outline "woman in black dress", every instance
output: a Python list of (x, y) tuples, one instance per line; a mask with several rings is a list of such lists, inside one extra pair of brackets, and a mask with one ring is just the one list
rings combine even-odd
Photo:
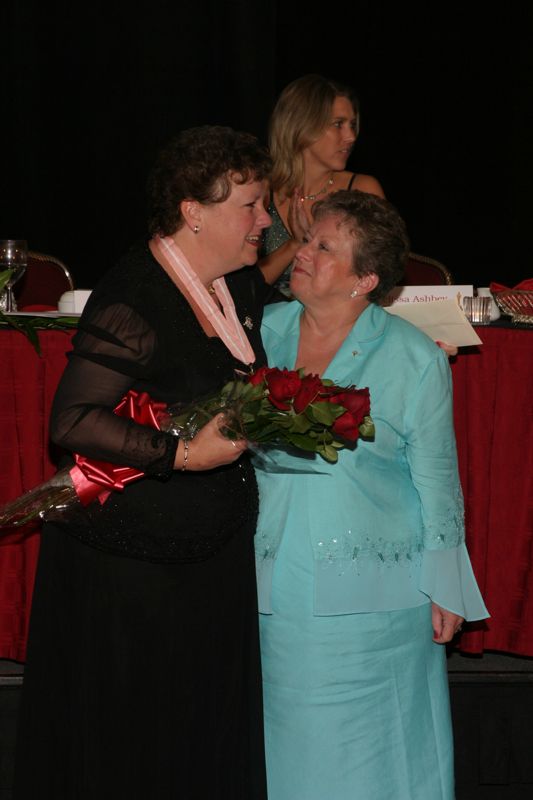
[(252, 556), (257, 504), (255, 477), (242, 445), (223, 438), (216, 417), (190, 443), (114, 415), (113, 409), (130, 388), (166, 403), (189, 402), (222, 386), (239, 368), (266, 363), (259, 333), (265, 286), (259, 270), (238, 269), (255, 263), (262, 231), (271, 221), (262, 204), (271, 162), (253, 137), (224, 128), (206, 127), (185, 131), (163, 151), (151, 177), (151, 242), (133, 248), (102, 280), (89, 298), (53, 408), (50, 436), (65, 449), (96, 459), (140, 468), (146, 476), (110, 497), (102, 507), (96, 502), (62, 522), (45, 525), (34, 597), (17, 751), (16, 798), (85, 800), (106, 798), (258, 800), (265, 798), (260, 680), (255, 579)]

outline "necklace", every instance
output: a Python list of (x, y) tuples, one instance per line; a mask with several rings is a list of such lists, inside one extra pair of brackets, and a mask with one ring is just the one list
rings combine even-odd
[(328, 180), (324, 186), (314, 194), (302, 195), (300, 197), (301, 202), (314, 200), (319, 196), (325, 193), (329, 187), (333, 184), (333, 178), (331, 174)]

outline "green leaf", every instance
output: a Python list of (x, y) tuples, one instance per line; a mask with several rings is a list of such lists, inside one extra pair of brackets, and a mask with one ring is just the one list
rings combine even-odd
[(41, 355), (39, 339), (34, 327), (31, 325), (32, 318), (10, 316), (6, 316), (0, 312), (0, 322), (5, 323), (27, 337), (39, 356)]
[(359, 433), (362, 438), (371, 440), (375, 439), (375, 427), (372, 418), (369, 416), (365, 416), (362, 423), (359, 427)]
[(33, 346), (39, 356), (41, 355), (40, 343), (36, 329), (30, 324), (27, 328), (25, 332), (30, 342)]
[(320, 446), (317, 451), (324, 459), (330, 463), (336, 463), (338, 460), (338, 454), (335, 448), (328, 444), (329, 445)]
[(230, 381), (223, 386), (221, 390), (221, 395), (225, 397), (227, 396), (231, 396), (234, 390), (234, 381)]
[(261, 398), (263, 394), (263, 390), (261, 386), (254, 385), (246, 382), (243, 386), (241, 394), (242, 398), (247, 402), (250, 400), (257, 399)]
[(315, 441), (314, 441), (307, 436), (302, 434), (287, 432), (286, 437), (289, 442), (298, 448), (310, 452), (316, 452), (317, 449)]
[(340, 416), (344, 413), (346, 412), (346, 408), (343, 406), (339, 404), (335, 403), (329, 403), (330, 406), (334, 409), (336, 414), (336, 418)]
[(289, 417), (279, 417), (276, 419), (276, 423), (279, 428), (286, 429), (288, 430), (293, 428), (293, 421), (294, 420)]
[(279, 429), (277, 425), (272, 424), (266, 427), (260, 426), (246, 425), (246, 431), (247, 437), (252, 441), (263, 443), (273, 442), (279, 440)]
[(0, 273), (0, 292), (2, 292), (10, 279), (12, 275), (13, 271), (14, 270), (8, 269), (1, 272)]
[(295, 414), (292, 421), (293, 423), (292, 427), (295, 432), (303, 434), (308, 432), (312, 426), (312, 422), (307, 418), (305, 414)]
[(52, 318), (49, 320), (43, 319), (47, 323), (46, 327), (59, 328), (70, 328), (77, 327), (79, 323), (79, 317), (65, 316), (61, 316), (63, 317)]
[[(77, 327), (79, 321), (79, 317), (31, 317), (19, 315), (6, 315), (0, 312), (0, 324), (6, 325), (20, 332), (21, 334), (26, 336), (35, 349), (38, 355), (41, 355), (40, 346), (37, 330), (41, 329), (46, 330), (53, 329), (66, 331)], [(8, 271), (0, 273), (0, 284), (2, 279)]]
[(335, 420), (344, 410), (340, 411), (341, 407), (335, 404), (324, 402), (317, 403), (312, 403), (307, 407), (306, 411), (308, 415), (313, 420), (327, 426), (331, 426)]
[(252, 415), (253, 417), (264, 416), (262, 404), (260, 399), (255, 399), (246, 402), (243, 406), (242, 413)]

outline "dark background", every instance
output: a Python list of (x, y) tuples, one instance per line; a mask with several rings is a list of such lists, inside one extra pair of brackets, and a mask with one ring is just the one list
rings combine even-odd
[(268, 117), (278, 92), (291, 80), (311, 70), (355, 86), (362, 104), (362, 131), (349, 167), (375, 175), (407, 221), (413, 250), (445, 262), (457, 281), (485, 285), (492, 279), (511, 285), (533, 274), (530, 252), (533, 120), (531, 100), (533, 81), (530, 4), (511, 2), (492, 12), (481, 2), (420, 5), (338, 1), (313, 12), (310, 3), (242, 0), (198, 0), (188, 3), (157, 1), (124, 7), (93, 4), (80, 12), (75, 3), (20, 0), (3, 4), (1, 59), (1, 145), (0, 237), (27, 238), (31, 249), (52, 253), (67, 263), (78, 287), (89, 287), (133, 241), (144, 234), (146, 176), (158, 148), (179, 129), (202, 123), (220, 123), (250, 130), (265, 141)]

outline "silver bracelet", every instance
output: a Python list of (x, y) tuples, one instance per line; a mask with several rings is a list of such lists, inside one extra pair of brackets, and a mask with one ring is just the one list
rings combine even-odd
[(187, 439), (182, 439), (184, 447), (184, 456), (183, 463), (181, 469), (182, 472), (186, 471), (187, 467), (187, 463), (189, 447), (189, 440)]

